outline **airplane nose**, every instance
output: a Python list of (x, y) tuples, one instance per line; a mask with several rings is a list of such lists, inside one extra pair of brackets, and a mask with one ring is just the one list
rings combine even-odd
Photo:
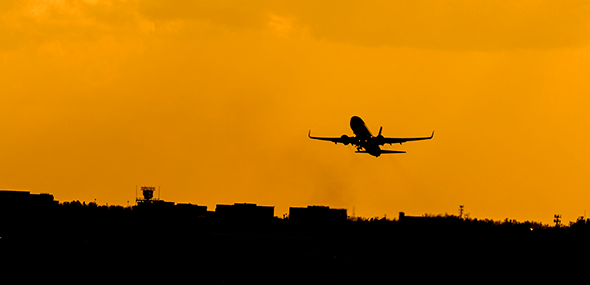
[(350, 121), (351, 125), (355, 125), (361, 123), (359, 124), (364, 124), (363, 120), (359, 117), (357, 116), (353, 116)]
[(365, 124), (364, 122), (360, 117), (356, 116), (353, 116), (350, 121), (350, 127), (354, 130), (361, 128), (366, 125)]

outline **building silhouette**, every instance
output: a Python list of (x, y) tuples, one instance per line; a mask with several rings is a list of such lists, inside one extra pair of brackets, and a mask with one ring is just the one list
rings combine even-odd
[(347, 220), (347, 209), (340, 209), (330, 208), (327, 206), (309, 206), (305, 207), (289, 207), (289, 220), (299, 222), (342, 222)]
[(194, 204), (186, 203), (178, 203), (175, 207), (175, 212), (179, 214), (183, 215), (187, 217), (200, 218), (204, 218), (209, 216), (209, 212), (207, 210), (207, 206), (203, 206)]
[(44, 208), (54, 206), (58, 204), (58, 201), (55, 201), (53, 195), (45, 193), (37, 194), (31, 194), (30, 191), (8, 190), (0, 190), (0, 209), (4, 210), (7, 209), (33, 209)]
[(272, 219), (274, 216), (274, 206), (259, 206), (255, 204), (247, 203), (236, 203), (232, 205), (218, 204), (217, 203), (215, 211), (215, 216), (219, 218), (228, 218), (244, 220), (259, 220)]

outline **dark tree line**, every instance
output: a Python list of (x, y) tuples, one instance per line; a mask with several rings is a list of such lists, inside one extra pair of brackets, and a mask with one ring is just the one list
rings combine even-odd
[(586, 251), (590, 233), (590, 220), (580, 219), (568, 226), (554, 227), (535, 222), (520, 222), (513, 220), (496, 221), (487, 219), (460, 218), (453, 215), (412, 217), (405, 216), (394, 219), (358, 217), (340, 221), (321, 219), (302, 222), (279, 218), (265, 219), (246, 219), (242, 217), (217, 217), (211, 212), (193, 211), (191, 207), (133, 207), (107, 206), (77, 201), (55, 204), (47, 208), (0, 209), (0, 247), (5, 257), (46, 259), (48, 264), (88, 274), (111, 276), (131, 274), (133, 280), (187, 276), (213, 283), (242, 283), (247, 280), (273, 284), (290, 283), (365, 283), (411, 277), (418, 282), (441, 280), (462, 275), (466, 270), (473, 274), (495, 278), (509, 278), (506, 268), (520, 268), (524, 265), (542, 266), (555, 260), (566, 261)]

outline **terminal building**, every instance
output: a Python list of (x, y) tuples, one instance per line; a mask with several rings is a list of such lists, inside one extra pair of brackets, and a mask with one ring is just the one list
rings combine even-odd
[(203, 206), (189, 203), (179, 203), (175, 205), (176, 211), (176, 212), (182, 215), (184, 215), (188, 217), (195, 217), (202, 218), (207, 217), (209, 216), (209, 212), (207, 210), (207, 206)]
[(59, 205), (54, 199), (53, 195), (47, 194), (32, 194), (28, 191), (0, 190), (0, 238), (10, 240), (26, 241), (43, 236), (53, 230), (51, 222)]
[(18, 212), (25, 211), (29, 212), (32, 211), (37, 211), (46, 210), (53, 207), (58, 205), (58, 201), (55, 201), (53, 195), (44, 193), (40, 194), (32, 194), (28, 191), (12, 190), (0, 190), (0, 210), (3, 212), (10, 211), (14, 211)]
[(274, 206), (259, 206), (255, 204), (245, 203), (236, 203), (232, 205), (217, 204), (215, 211), (215, 216), (221, 218), (235, 219), (250, 220), (257, 220), (272, 219), (274, 216)]
[(306, 208), (302, 207), (289, 207), (289, 220), (299, 222), (339, 222), (347, 220), (347, 209), (332, 209), (327, 206), (307, 206)]

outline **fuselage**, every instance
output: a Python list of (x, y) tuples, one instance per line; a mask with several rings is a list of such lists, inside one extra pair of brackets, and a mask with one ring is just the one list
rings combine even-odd
[(372, 135), (364, 122), (361, 118), (357, 116), (353, 116), (350, 121), (350, 126), (356, 136), (360, 138), (368, 138), (372, 137)]
[(377, 157), (381, 155), (381, 150), (378, 144), (372, 142), (373, 136), (364, 122), (361, 118), (357, 116), (353, 116), (350, 121), (350, 126), (353, 132), (359, 141), (359, 145), (361, 145), (369, 154)]

